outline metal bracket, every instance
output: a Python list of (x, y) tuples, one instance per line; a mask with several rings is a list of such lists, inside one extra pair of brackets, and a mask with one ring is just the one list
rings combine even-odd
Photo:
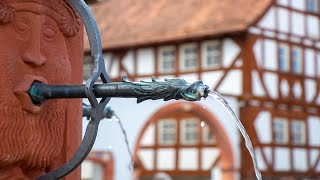
[(85, 26), (91, 50), (91, 54), (94, 59), (94, 63), (95, 67), (93, 73), (86, 83), (86, 90), (85, 88), (86, 95), (92, 107), (92, 113), (90, 121), (88, 125), (83, 139), (77, 151), (73, 157), (66, 163), (57, 169), (52, 171), (37, 178), (39, 180), (45, 180), (58, 179), (63, 177), (75, 170), (85, 159), (91, 150), (96, 138), (99, 124), (101, 120), (103, 115), (103, 111), (108, 102), (109, 102), (110, 98), (103, 98), (99, 103), (93, 91), (93, 86), (100, 76), (103, 83), (110, 83), (111, 81), (106, 72), (105, 67), (104, 60), (102, 52), (102, 48), (100, 34), (98, 29), (97, 24), (92, 13), (86, 3), (82, 0), (67, 0), (77, 11), (80, 15), (82, 19)]

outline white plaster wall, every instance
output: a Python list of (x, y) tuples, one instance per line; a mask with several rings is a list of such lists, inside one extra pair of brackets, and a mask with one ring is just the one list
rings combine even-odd
[(274, 73), (264, 73), (263, 79), (264, 79), (265, 84), (270, 96), (273, 98), (277, 98), (278, 96), (278, 76)]
[(204, 84), (208, 85), (210, 89), (211, 89), (215, 88), (217, 84), (220, 80), (224, 74), (224, 72), (222, 71), (215, 71), (213, 72), (206, 72), (201, 74), (201, 78), (204, 83)]
[(289, 0), (277, 0), (277, 1), (280, 5), (284, 5), (285, 6), (289, 5)]
[(171, 170), (175, 169), (175, 162), (176, 156), (175, 158), (176, 152), (176, 150), (172, 148), (161, 148), (157, 150), (157, 160), (156, 165), (157, 163), (157, 169), (160, 170)]
[(155, 64), (154, 56), (154, 52), (152, 48), (145, 48), (143, 49), (138, 49), (137, 52), (137, 74), (139, 75), (143, 75), (154, 74)]
[(158, 80), (163, 81), (166, 79), (171, 79), (176, 77), (173, 75), (164, 75), (166, 76), (161, 76), (157, 77)]
[(81, 166), (82, 167), (81, 174), (81, 178), (84, 179), (99, 180), (103, 180), (103, 172), (104, 172), (103, 168), (100, 164), (94, 163), (91, 161), (84, 161)]
[(274, 164), (274, 169), (277, 171), (286, 171), (290, 170), (290, 152), (288, 148), (287, 148), (278, 147), (274, 149), (274, 157), (275, 155)]
[(242, 71), (240, 70), (231, 70), (226, 76), (220, 85), (218, 89), (219, 92), (223, 94), (234, 95), (241, 95), (242, 93)]
[(318, 17), (312, 15), (308, 15), (306, 20), (307, 24), (308, 36), (312, 38), (318, 39), (319, 37), (319, 21)]
[(305, 35), (304, 28), (305, 27), (304, 22), (304, 15), (301, 13), (296, 12), (292, 12), (291, 15), (291, 22), (292, 26), (291, 31), (292, 29), (292, 34), (298, 35), (299, 36), (303, 36)]
[(252, 89), (253, 93), (255, 96), (259, 96), (262, 97), (266, 95), (265, 90), (263, 88), (262, 83), (257, 71), (253, 70), (251, 74), (252, 74)]
[(303, 11), (305, 10), (305, 6), (306, 0), (291, 0), (291, 5), (293, 9), (295, 9)]
[(318, 149), (311, 149), (310, 151), (309, 149), (310, 157), (310, 164), (313, 165), (315, 164), (318, 157), (320, 153)]
[(307, 76), (312, 76), (312, 78), (315, 74), (315, 53), (313, 49), (305, 49), (304, 54), (305, 59), (304, 61), (305, 65), (305, 69), (304, 70)]
[(93, 163), (90, 161), (84, 161), (81, 165), (81, 178), (84, 179), (91, 179), (93, 176)]
[(142, 144), (140, 145), (149, 146), (154, 145), (155, 139), (155, 126), (152, 122), (152, 124), (150, 124), (144, 133), (143, 137), (142, 138), (140, 143)]
[(103, 166), (97, 163), (94, 163), (93, 169), (94, 178), (91, 179), (94, 180), (103, 180), (104, 174), (104, 170)]
[(293, 153), (293, 166), (294, 170), (299, 171), (303, 171), (301, 172), (307, 171), (308, 167), (307, 162), (307, 151), (305, 149), (299, 148), (294, 148)]
[(267, 168), (267, 166), (264, 160), (263, 159), (262, 155), (261, 150), (260, 148), (255, 148), (255, 154), (258, 166), (258, 169), (261, 170), (266, 170)]
[(261, 30), (259, 28), (255, 27), (250, 27), (248, 31), (253, 34), (257, 34), (257, 35), (261, 34)]
[(271, 29), (275, 29), (276, 22), (274, 21), (276, 20), (275, 15), (275, 9), (273, 7), (268, 10), (268, 11), (263, 17), (258, 24), (258, 26), (263, 27), (261, 28)]
[(312, 79), (306, 79), (305, 82), (305, 89), (307, 93), (305, 93), (306, 97), (306, 101), (309, 102), (311, 102), (315, 96), (316, 94), (316, 82)]
[(125, 56), (122, 62), (124, 67), (125, 67), (125, 68), (130, 74), (134, 73), (134, 53), (131, 49)]
[(241, 50), (240, 47), (231, 39), (227, 38), (223, 40), (223, 46), (222, 53), (223, 51), (222, 59), (223, 67), (229, 67), (238, 54), (239, 54)]
[(282, 96), (288, 97), (287, 96), (289, 95), (289, 91), (290, 89), (289, 84), (287, 80), (281, 80), (280, 85), (280, 89)]
[(181, 148), (179, 151), (179, 156), (178, 169), (183, 170), (197, 170), (198, 168), (198, 149), (196, 148)]
[(279, 39), (285, 41), (289, 40), (288, 39), (288, 36), (285, 34), (279, 33), (278, 36)]
[(278, 19), (279, 17), (278, 21), (281, 23), (278, 23), (278, 30), (282, 32), (286, 32), (285, 33), (289, 32), (289, 14), (287, 9), (282, 8), (278, 8)]
[(316, 60), (317, 68), (317, 72), (316, 73), (319, 78), (320, 76), (320, 53), (318, 52), (317, 51)]
[(308, 132), (309, 140), (309, 144), (312, 146), (320, 146), (320, 134), (319, 136), (320, 128), (320, 118), (315, 116), (309, 116), (308, 119), (308, 125), (309, 129)]
[(272, 162), (272, 151), (271, 147), (264, 147), (263, 150), (264, 153), (266, 158), (266, 161), (270, 163)]
[(296, 98), (301, 98), (302, 92), (302, 88), (299, 82), (295, 82), (293, 86), (293, 91), (295, 99)]
[(220, 166), (216, 168), (214, 168), (212, 169), (211, 174), (211, 180), (220, 180), (221, 178), (221, 170)]
[(276, 41), (267, 39), (267, 40), (264, 41), (264, 56), (265, 68), (269, 70), (277, 70), (278, 65), (277, 54), (277, 48)]
[[(136, 103), (136, 99), (112, 98), (108, 104), (116, 113), (120, 118), (122, 120), (123, 126), (126, 130), (131, 151), (133, 152), (135, 144), (143, 126), (149, 118), (161, 108), (178, 101), (173, 101), (165, 102), (161, 100), (153, 101), (148, 101), (138, 104)], [(130, 164), (130, 157), (127, 151), (124, 139), (119, 125), (116, 121), (104, 120), (100, 123), (96, 141), (92, 150), (110, 151), (114, 154), (115, 166), (115, 180), (130, 179), (131, 175), (130, 171), (128, 168)], [(213, 114), (224, 129), (230, 141), (233, 155), (235, 159), (234, 169), (239, 169), (240, 165), (240, 139), (241, 137), (237, 128), (230, 115), (221, 104), (209, 98), (207, 99), (196, 103), (200, 105)], [(225, 97), (238, 116), (239, 114), (239, 105), (237, 99), (232, 97)], [(83, 122), (83, 133), (88, 123), (88, 122), (84, 117)], [(87, 103), (89, 101), (83, 100)]]
[(271, 143), (272, 139), (271, 128), (271, 116), (270, 112), (266, 111), (261, 111), (257, 116), (255, 121), (254, 122), (254, 126), (260, 142), (263, 143)]
[(201, 164), (201, 168), (202, 170), (206, 170), (210, 169), (213, 164), (217, 159), (219, 157), (220, 151), (218, 148), (203, 148), (201, 152), (202, 153), (202, 157), (206, 157), (207, 158), (203, 158)]
[[(105, 67), (107, 72), (110, 77), (110, 78), (114, 78), (119, 76), (119, 59), (114, 56), (110, 53), (106, 53), (102, 56), (104, 56), (105, 63)], [(108, 71), (110, 67), (111, 66), (112, 66), (110, 72)], [(111, 63), (114, 58), (115, 60), (111, 65)]]
[(138, 155), (141, 161), (141, 162), (145, 168), (145, 169), (149, 170), (153, 170), (154, 168), (154, 150), (150, 149), (141, 149), (138, 151)]
[(197, 81), (198, 79), (199, 81), (198, 76), (196, 73), (191, 73), (189, 74), (184, 74), (179, 76), (179, 78), (181, 78), (188, 82), (189, 83), (193, 83)]
[(253, 47), (253, 50), (256, 62), (259, 67), (261, 67), (263, 64), (262, 49), (262, 43), (260, 39), (258, 39), (255, 43)]

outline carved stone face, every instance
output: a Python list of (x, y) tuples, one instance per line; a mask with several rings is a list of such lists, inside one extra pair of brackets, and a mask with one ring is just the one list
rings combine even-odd
[(51, 84), (68, 84), (71, 78), (71, 70), (66, 43), (67, 39), (59, 29), (57, 22), (49, 16), (39, 14), (29, 11), (18, 11), (15, 15), (15, 19), (11, 22), (0, 26), (0, 119), (0, 168), (15, 165), (20, 167), (23, 171), (28, 172), (43, 170), (48, 167), (59, 154), (63, 144), (63, 135), (65, 123), (66, 100), (59, 100), (47, 101), (40, 105), (33, 105), (27, 93), (31, 83), (35, 80)]

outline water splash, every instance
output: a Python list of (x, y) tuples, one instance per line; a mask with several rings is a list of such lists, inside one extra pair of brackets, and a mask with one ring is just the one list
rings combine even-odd
[(253, 148), (250, 138), (241, 122), (232, 109), (227, 101), (218, 93), (214, 91), (211, 91), (209, 95), (209, 96), (223, 104), (224, 106), (229, 112), (232, 116), (237, 126), (245, 140), (245, 144), (251, 156), (253, 162), (255, 174), (258, 180), (262, 180), (262, 177), (260, 171), (259, 171), (256, 159)]
[(122, 133), (124, 137), (125, 142), (128, 153), (130, 157), (130, 165), (129, 167), (132, 174), (132, 176), (134, 180), (136, 179), (134, 169), (134, 164), (133, 155), (130, 149), (128, 138), (125, 128), (123, 126), (121, 119), (115, 114), (114, 113), (113, 117), (115, 120), (119, 125), (121, 129)]

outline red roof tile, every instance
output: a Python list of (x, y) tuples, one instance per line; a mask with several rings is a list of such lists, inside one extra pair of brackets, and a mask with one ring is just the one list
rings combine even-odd
[[(155, 0), (111, 0), (91, 6), (91, 9), (97, 21), (100, 31), (102, 39), (103, 49), (109, 49), (133, 46), (157, 43), (192, 38), (235, 32), (244, 31), (263, 14), (273, 0)], [(88, 45), (85, 41), (85, 48), (88, 49)]]

